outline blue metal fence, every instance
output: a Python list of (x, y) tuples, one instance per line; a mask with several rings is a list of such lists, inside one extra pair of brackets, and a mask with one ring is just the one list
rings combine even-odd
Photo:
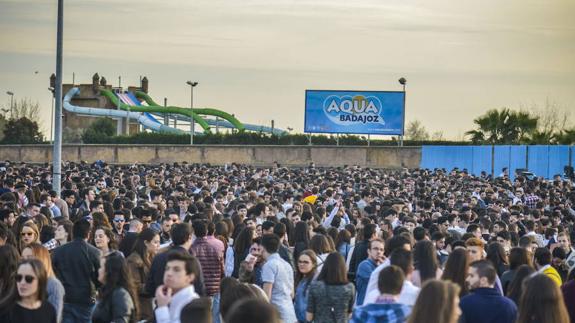
[(512, 180), (516, 169), (527, 169), (540, 177), (551, 178), (557, 174), (563, 174), (564, 167), (574, 165), (572, 156), (575, 151), (574, 146), (542, 145), (527, 146), (523, 145), (501, 145), (499, 146), (423, 146), (420, 167), (429, 169), (440, 168), (450, 170), (456, 167), (460, 169), (466, 169), (471, 173), (478, 176), (482, 171), (495, 176), (499, 175), (503, 168), (508, 168)]

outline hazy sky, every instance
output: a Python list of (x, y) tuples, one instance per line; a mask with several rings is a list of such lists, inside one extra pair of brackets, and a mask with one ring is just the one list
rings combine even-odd
[[(473, 126), (472, 119), (490, 108), (542, 105), (548, 99), (566, 109), (575, 110), (575, 0), (487, 0), (475, 1), (435, 0), (429, 1), (345, 0), (98, 0), (74, 0), (65, 2), (64, 65), (64, 83), (70, 83), (75, 72), (76, 83), (89, 83), (95, 71), (115, 86), (122, 75), (122, 85), (137, 85), (140, 75), (150, 78), (150, 95), (158, 101), (167, 96), (170, 105), (189, 106), (189, 88), (184, 81), (191, 80), (200, 82), (194, 93), (195, 107), (215, 107), (234, 114), (243, 122), (267, 124), (274, 119), (278, 128), (294, 127), (296, 131), (303, 131), (305, 89), (401, 90), (398, 77), (407, 77), (407, 121), (418, 119), (431, 131), (443, 131), (447, 137), (458, 138)], [(49, 129), (51, 95), (48, 91), (48, 77), (55, 70), (56, 0), (0, 0), (0, 104), (9, 105), (8, 89), (18, 98), (28, 97), (41, 102), (45, 130)]]

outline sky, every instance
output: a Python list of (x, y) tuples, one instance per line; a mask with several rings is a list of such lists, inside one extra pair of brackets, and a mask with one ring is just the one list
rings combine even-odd
[[(305, 89), (356, 90), (401, 90), (398, 78), (407, 78), (406, 121), (420, 120), (429, 132), (442, 131), (447, 139), (461, 139), (465, 131), (472, 129), (474, 118), (493, 108), (542, 107), (547, 100), (566, 110), (575, 110), (575, 0), (484, 0), (480, 1), (418, 0), (391, 1), (385, 0), (127, 0), (76, 0), (65, 2), (64, 40), (64, 83), (87, 83), (96, 72), (114, 86), (121, 75), (122, 85), (137, 85), (141, 76), (148, 76), (151, 96), (160, 102), (166, 96), (170, 105), (189, 107), (190, 88), (184, 83), (188, 80), (200, 82), (194, 92), (194, 106), (217, 108), (234, 114), (242, 122), (269, 125), (273, 118), (277, 128), (293, 127), (295, 132), (303, 132)], [(57, 15), (56, 0), (0, 0), (0, 105), (9, 106), (7, 91), (15, 92), (15, 99), (27, 97), (41, 104), (42, 128), (47, 132), (50, 127), (51, 95), (48, 90), (50, 74), (55, 70), (56, 22)]]

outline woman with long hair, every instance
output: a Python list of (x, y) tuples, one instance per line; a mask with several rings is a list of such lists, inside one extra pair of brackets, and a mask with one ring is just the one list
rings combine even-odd
[(72, 241), (73, 233), (72, 235), (73, 229), (73, 223), (67, 219), (63, 219), (59, 221), (58, 222), (55, 233), (55, 238), (58, 243), (59, 246), (61, 246), (71, 241)]
[(156, 230), (149, 228), (145, 229), (138, 235), (133, 252), (126, 258), (129, 271), (134, 283), (139, 296), (138, 301), (140, 311), (138, 320), (150, 320), (154, 317), (152, 303), (152, 297), (149, 297), (145, 292), (145, 284), (147, 280), (153, 257), (157, 254), (160, 246), (160, 237)]
[(15, 277), (17, 287), (6, 300), (6, 303), (0, 304), (0, 308), (2, 312), (0, 315), (0, 321), (4, 323), (19, 323), (23, 322), (46, 323), (57, 323), (57, 317), (56, 311), (52, 305), (46, 301), (47, 287), (47, 274), (42, 262), (36, 259), (26, 259), (19, 263)]
[(312, 321), (316, 323), (334, 323), (347, 322), (352, 311), (355, 297), (355, 288), (353, 284), (348, 282), (345, 260), (338, 252), (332, 252), (326, 258), (322, 269), (318, 276), (317, 281), (313, 282), (309, 289), (308, 302), (306, 313), (306, 317), (307, 321)]
[(493, 265), (496, 270), (499, 277), (501, 277), (505, 271), (509, 268), (507, 255), (504, 248), (502, 244), (498, 242), (491, 242), (487, 247), (487, 254), (486, 259), (490, 261)]
[(300, 254), (296, 261), (297, 269), (295, 283), (295, 291), (294, 306), (298, 322), (306, 322), (305, 315), (308, 301), (309, 289), (316, 273), (317, 257), (315, 253), (311, 250), (303, 250)]
[(519, 303), (523, 293), (523, 282), (536, 271), (533, 268), (527, 265), (522, 265), (517, 268), (517, 271), (514, 278), (509, 285), (506, 296), (515, 302), (516, 306)]
[(412, 275), (412, 283), (420, 288), (426, 280), (433, 279), (438, 279), (442, 276), (442, 271), (438, 263), (436, 250), (433, 242), (426, 240), (422, 240), (415, 243), (414, 254), (414, 263), (415, 269)]
[(253, 228), (249, 227), (245, 227), (239, 234), (234, 241), (233, 249), (234, 251), (234, 268), (232, 274), (233, 277), (238, 278), (239, 276), (239, 270), (241, 262), (246, 258), (249, 253), (250, 248), (252, 244), (252, 240), (256, 237), (255, 236)]
[(501, 276), (501, 283), (504, 294), (507, 294), (508, 289), (510, 284), (513, 280), (516, 274), (518, 268), (522, 265), (526, 265), (533, 266), (528, 251), (524, 248), (519, 247), (515, 247), (510, 250), (508, 260), (509, 258), (509, 270), (505, 271)]
[(410, 323), (431, 322), (452, 323), (456, 323), (461, 315), (461, 311), (459, 307), (459, 286), (452, 282), (436, 280), (433, 279), (426, 282), (423, 286), (420, 292), (407, 322)]
[(309, 244), (309, 248), (315, 252), (317, 256), (317, 273), (321, 272), (324, 263), (326, 259), (330, 253), (335, 252), (334, 244), (330, 237), (322, 234), (315, 234), (311, 239)]
[[(14, 292), (16, 285), (14, 278), (18, 265), (20, 259), (20, 255), (18, 251), (14, 246), (6, 244), (6, 245), (0, 247), (0, 300), (3, 300), (9, 295)], [(4, 301), (0, 301), (1, 304)]]
[(310, 233), (308, 223), (303, 221), (295, 223), (294, 235), (293, 233), (294, 239), (294, 248), (293, 253), (294, 259), (298, 259), (300, 253), (304, 250), (308, 249), (310, 240)]
[(348, 255), (351, 249), (351, 240), (352, 236), (350, 232), (345, 229), (340, 231), (339, 232), (335, 241), (336, 250), (346, 259), (348, 258)]
[(100, 265), (98, 272), (98, 280), (102, 285), (99, 295), (97, 304), (92, 314), (92, 322), (96, 323), (105, 322), (135, 322), (137, 317), (137, 311), (136, 292), (129, 274), (127, 263), (123, 256), (118, 252), (114, 252), (101, 258)]
[(455, 248), (449, 256), (446, 262), (444, 270), (441, 279), (450, 281), (458, 285), (460, 290), (459, 297), (463, 297), (468, 293), (468, 289), (466, 281), (469, 266), (467, 254), (466, 250), (463, 248)]
[(61, 321), (64, 299), (65, 290), (61, 282), (57, 279), (53, 270), (49, 250), (39, 243), (32, 243), (26, 246), (22, 252), (22, 259), (37, 259), (43, 264), (47, 274), (47, 301), (55, 307), (58, 320), (59, 323)]
[(102, 256), (105, 256), (118, 248), (115, 238), (114, 233), (107, 227), (98, 227), (94, 232), (93, 245), (101, 251)]
[(38, 227), (32, 222), (26, 222), (21, 226), (19, 234), (19, 247), (21, 251), (28, 245), (34, 242), (40, 243), (40, 235)]
[(563, 298), (561, 291), (557, 284), (547, 276), (543, 274), (537, 274), (525, 280), (523, 294), (520, 300), (518, 317), (517, 322), (526, 323), (530, 322), (537, 323), (568, 323), (570, 320)]

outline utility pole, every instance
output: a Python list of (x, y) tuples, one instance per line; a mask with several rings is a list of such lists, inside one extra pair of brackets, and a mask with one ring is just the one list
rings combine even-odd
[(54, 121), (55, 132), (53, 150), (53, 171), (52, 182), (53, 189), (59, 196), (61, 192), (61, 163), (62, 141), (62, 75), (63, 39), (63, 12), (64, 0), (58, 0), (57, 38), (56, 55), (56, 74), (55, 97), (55, 110)]
[(197, 82), (187, 81), (186, 84), (190, 85), (191, 89), (191, 96), (190, 107), (192, 114), (191, 112), (190, 121), (190, 145), (194, 144), (193, 140), (194, 136), (194, 131), (195, 121), (193, 117), (193, 108), (194, 110), (193, 101), (193, 93), (194, 89), (199, 83)]

